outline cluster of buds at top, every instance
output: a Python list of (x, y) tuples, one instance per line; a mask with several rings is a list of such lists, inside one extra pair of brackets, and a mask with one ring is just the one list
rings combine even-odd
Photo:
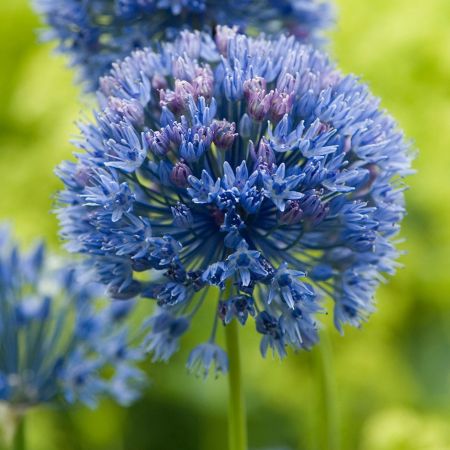
[(243, 91), (248, 104), (247, 112), (251, 118), (257, 121), (261, 121), (269, 117), (272, 121), (277, 122), (286, 114), (289, 113), (292, 107), (294, 97), (292, 93), (282, 92), (277, 89), (267, 92), (266, 87), (266, 80), (261, 77), (254, 77), (254, 78), (247, 80), (243, 83)]
[[(145, 150), (149, 150), (154, 155), (160, 158), (164, 157), (169, 151), (173, 151), (185, 161), (189, 163), (198, 160), (210, 147), (213, 142), (221, 150), (226, 150), (232, 147), (235, 139), (238, 135), (235, 123), (229, 122), (225, 120), (213, 120), (210, 126), (200, 126), (192, 125), (191, 127), (186, 119), (183, 115), (180, 122), (175, 122), (166, 126), (160, 130), (155, 131), (150, 130), (143, 133)], [(182, 165), (174, 169), (172, 181), (180, 179), (180, 174), (188, 172)], [(180, 187), (186, 183), (175, 182), (175, 184)], [(184, 181), (184, 176), (181, 177)]]
[[(184, 79), (175, 79), (175, 90), (167, 89), (160, 89), (160, 105), (169, 108), (174, 114), (178, 115), (187, 110), (189, 99), (192, 97), (196, 102), (200, 96), (206, 99), (210, 99), (212, 96), (214, 86), (213, 81), (213, 75), (211, 69), (207, 66), (201, 68), (197, 68), (195, 76), (190, 82)], [(163, 85), (161, 80), (154, 80), (159, 85)]]

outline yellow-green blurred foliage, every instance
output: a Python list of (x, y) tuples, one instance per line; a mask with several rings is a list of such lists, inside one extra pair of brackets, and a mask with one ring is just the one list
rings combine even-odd
[[(321, 347), (310, 353), (291, 355), (284, 363), (259, 357), (257, 338), (251, 325), (244, 331), (244, 361), (251, 445), (254, 449), (280, 446), (306, 450), (330, 449), (389, 450), (450, 450), (450, 70), (450, 0), (338, 0), (340, 17), (337, 31), (332, 34), (332, 50), (345, 71), (359, 74), (383, 100), (383, 104), (398, 120), (419, 151), (415, 166), (418, 173), (408, 181), (411, 187), (407, 195), (409, 214), (403, 226), (404, 269), (377, 293), (378, 311), (361, 330), (348, 330), (342, 338), (329, 325)], [(81, 103), (79, 89), (73, 86), (73, 74), (65, 68), (63, 59), (51, 57), (51, 46), (37, 44), (35, 30), (39, 22), (25, 0), (0, 0), (0, 218), (12, 219), (17, 234), (25, 242), (43, 234), (54, 248), (58, 248), (56, 220), (50, 212), (59, 182), (53, 174), (53, 167), (72, 152), (69, 140), (77, 130), (74, 124), (81, 110), (90, 107)], [(29, 419), (28, 438), (32, 450), (220, 450), (226, 449), (226, 380), (202, 381), (187, 375), (184, 366), (188, 346), (207, 337), (208, 330), (200, 326), (211, 318), (210, 311), (204, 311), (184, 343), (184, 348), (170, 365), (147, 366), (153, 382), (144, 399), (128, 410), (106, 402), (95, 412), (80, 408), (64, 411), (42, 408), (32, 412)]]

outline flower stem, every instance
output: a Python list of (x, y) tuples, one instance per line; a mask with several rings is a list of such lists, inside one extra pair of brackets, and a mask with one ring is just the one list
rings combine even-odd
[(332, 450), (340, 450), (340, 436), (339, 415), (337, 409), (337, 398), (335, 386), (331, 344), (328, 332), (323, 332), (321, 338), (321, 343), (319, 346), (318, 362), (319, 378), (321, 382), (321, 401), (321, 413), (320, 415), (323, 427), (325, 431), (322, 435), (322, 443), (321, 448)]
[[(229, 408), (228, 412), (229, 428), (229, 450), (247, 450), (247, 441), (246, 418), (244, 395), (242, 380), (240, 358), (238, 328), (237, 320), (233, 319), (225, 328), (226, 340), (229, 362), (229, 372), (228, 376), (229, 382)], [(228, 280), (225, 293), (226, 297), (230, 296), (232, 285)]]
[(11, 450), (26, 450), (25, 429), (25, 412), (20, 410), (9, 410), (10, 437), (9, 444), (8, 448), (11, 448)]

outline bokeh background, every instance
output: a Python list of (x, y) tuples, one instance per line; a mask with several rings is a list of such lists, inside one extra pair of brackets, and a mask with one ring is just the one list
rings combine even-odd
[[(248, 404), (250, 443), (253, 449), (352, 450), (450, 450), (450, 65), (450, 1), (379, 0), (372, 2), (357, 0), (338, 0), (339, 18), (337, 30), (332, 33), (332, 51), (345, 71), (359, 74), (382, 99), (383, 104), (397, 119), (419, 151), (415, 164), (418, 174), (410, 178), (407, 196), (409, 213), (403, 228), (404, 269), (377, 293), (378, 311), (361, 330), (347, 330), (341, 338), (324, 318), (323, 345), (311, 352), (292, 355), (283, 362), (260, 358), (256, 333), (248, 326), (243, 336), (245, 377)], [(56, 251), (59, 247), (56, 220), (52, 214), (53, 196), (60, 184), (52, 172), (55, 165), (71, 154), (70, 138), (76, 134), (75, 122), (81, 110), (90, 107), (73, 84), (73, 74), (65, 68), (65, 59), (51, 57), (51, 45), (38, 45), (35, 32), (39, 22), (26, 0), (0, 0), (0, 217), (12, 220), (18, 236), (26, 243), (43, 234)], [(189, 347), (206, 336), (200, 324), (210, 317), (206, 310), (183, 345), (183, 349), (169, 365), (146, 365), (153, 381), (144, 398), (131, 408), (125, 410), (107, 401), (94, 411), (79, 407), (69, 411), (40, 407), (30, 414), (27, 430), (30, 450), (222, 450), (226, 448), (226, 379), (201, 381), (187, 374), (184, 365)]]

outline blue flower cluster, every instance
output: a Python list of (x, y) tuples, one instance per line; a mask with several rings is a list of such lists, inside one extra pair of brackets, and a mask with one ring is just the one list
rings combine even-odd
[(86, 81), (88, 89), (96, 89), (99, 76), (106, 73), (112, 62), (127, 55), (134, 49), (147, 46), (153, 40), (171, 37), (180, 29), (210, 29), (218, 24), (229, 25), (236, 25), (241, 28), (262, 30), (269, 33), (284, 31), (292, 33), (305, 42), (316, 42), (323, 39), (323, 31), (333, 23), (333, 12), (329, 2), (321, 0), (153, 0), (34, 0), (36, 8), (41, 14), (48, 27), (43, 36), (47, 40), (57, 40), (59, 51), (69, 55), (73, 66), (78, 66), (81, 70), (81, 78)]
[(112, 396), (122, 404), (128, 404), (136, 398), (144, 381), (144, 375), (134, 364), (143, 357), (141, 350), (130, 346), (130, 339), (125, 319), (133, 307), (133, 302), (114, 302), (100, 309), (96, 299), (100, 287), (84, 281), (74, 268), (61, 264), (57, 260), (46, 257), (44, 246), (40, 244), (27, 254), (21, 253), (11, 239), (11, 234), (5, 225), (0, 230), (0, 400), (14, 406), (25, 408), (41, 403), (57, 401), (60, 397), (71, 403), (77, 401), (94, 407), (100, 395)]
[[(211, 287), (221, 291), (214, 323), (222, 321), (225, 326), (234, 318), (243, 325), (254, 316), (263, 356), (269, 349), (283, 357), (287, 347), (310, 349), (318, 340), (316, 314), (324, 310), (319, 301), (326, 295), (334, 301), (335, 326), (341, 331), (344, 323), (358, 326), (372, 312), (374, 291), (384, 275), (395, 272), (397, 252), (393, 240), (404, 214), (402, 177), (410, 172), (410, 156), (407, 144), (393, 119), (379, 108), (379, 102), (355, 77), (342, 75), (322, 52), (300, 44), (294, 37), (250, 38), (229, 27), (217, 27), (213, 39), (209, 33), (184, 31), (174, 43), (162, 44), (159, 50), (145, 49), (136, 51), (101, 79), (98, 95), (101, 104), (94, 121), (82, 123), (77, 163), (65, 162), (58, 170), (66, 188), (60, 195), (62, 233), (71, 251), (83, 253), (113, 297), (125, 299), (139, 295), (157, 300), (158, 310), (151, 320), (147, 346), (157, 359), (167, 359), (178, 347), (178, 342), (203, 301), (211, 302)], [(226, 356), (214, 343), (215, 325), (210, 340), (192, 353), (188, 366), (221, 372), (227, 369)]]

